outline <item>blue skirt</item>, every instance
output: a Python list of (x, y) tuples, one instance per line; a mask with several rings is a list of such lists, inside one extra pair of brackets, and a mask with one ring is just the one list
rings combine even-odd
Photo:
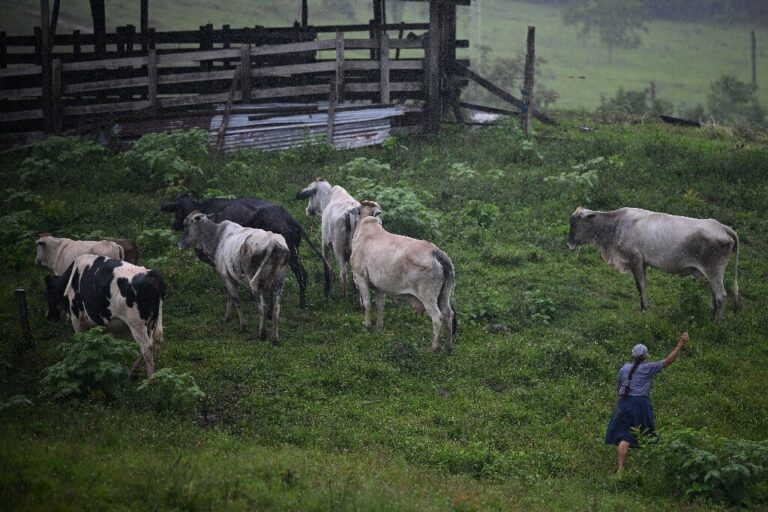
[(617, 445), (621, 441), (628, 441), (632, 447), (637, 446), (637, 440), (631, 429), (637, 428), (644, 432), (651, 434), (655, 434), (653, 410), (649, 397), (635, 396), (628, 396), (619, 399), (614, 409), (607, 428), (605, 439), (605, 443)]

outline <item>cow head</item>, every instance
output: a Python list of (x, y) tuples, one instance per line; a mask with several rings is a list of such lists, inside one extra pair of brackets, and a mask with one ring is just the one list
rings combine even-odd
[(327, 202), (330, 192), (331, 186), (329, 182), (319, 176), (318, 178), (308, 186), (300, 191), (296, 195), (296, 199), (309, 199), (307, 207), (305, 211), (308, 216), (317, 215), (321, 214)]
[(45, 283), (44, 296), (47, 306), (46, 318), (49, 320), (59, 320), (64, 312), (65, 314), (68, 309), (68, 303), (64, 294), (67, 283), (71, 274), (72, 265), (63, 276), (55, 276), (47, 275), (45, 278)]
[(594, 220), (598, 213), (579, 207), (571, 214), (570, 223), (570, 227), (567, 245), (569, 249), (574, 249), (580, 245), (591, 243), (593, 241), (595, 233)]
[(191, 247), (202, 248), (202, 236), (200, 227), (200, 223), (208, 220), (205, 214), (198, 211), (192, 211), (182, 222), (183, 232), (179, 244), (179, 249), (186, 249)]
[(200, 205), (199, 201), (189, 194), (183, 194), (174, 201), (162, 204), (159, 208), (160, 211), (166, 213), (174, 213), (174, 219), (172, 225), (172, 229), (178, 231), (183, 229), (185, 218), (192, 212), (199, 209)]
[(36, 241), (36, 255), (35, 264), (46, 266), (48, 267), (51, 253), (55, 253), (57, 247), (60, 242), (60, 240), (48, 234), (41, 234), (40, 238)]
[(379, 204), (374, 201), (368, 200), (363, 200), (358, 208), (358, 218), (361, 220), (367, 217), (375, 217), (379, 218), (382, 212)]

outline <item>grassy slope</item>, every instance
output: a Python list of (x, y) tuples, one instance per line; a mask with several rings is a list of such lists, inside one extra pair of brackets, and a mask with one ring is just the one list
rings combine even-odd
[[(468, 8), (459, 8), (459, 37), (468, 37), (474, 45), (467, 55), (475, 61), (480, 58), (475, 46), (482, 44), (492, 47), (494, 58), (514, 57), (525, 51), (526, 26), (537, 26), (537, 55), (546, 61), (543, 72), (545, 86), (559, 93), (558, 109), (593, 109), (599, 104), (601, 96), (612, 97), (619, 87), (634, 90), (646, 89), (651, 81), (656, 82), (658, 98), (672, 101), (676, 106), (692, 107), (698, 103), (705, 104), (711, 83), (726, 73), (746, 82), (750, 80), (749, 41), (749, 26), (724, 26), (688, 23), (656, 22), (649, 24), (649, 31), (642, 35), (643, 45), (635, 50), (616, 50), (612, 63), (608, 63), (608, 52), (595, 37), (582, 41), (574, 28), (563, 25), (560, 9), (502, 0), (485, 0), (483, 4), (482, 39), (478, 37), (475, 19)], [(235, 1), (220, 4), (198, 0), (184, 1), (152, 0), (151, 5), (151, 24), (159, 29), (193, 29), (206, 22), (218, 27), (227, 23), (233, 26), (252, 25), (287, 25), (299, 16), (297, 1), (276, 7), (273, 2)], [(31, 27), (38, 24), (35, 1), (15, 2), (0, 0), (0, 29), (12, 33), (31, 33)], [(355, 19), (349, 19), (326, 9), (317, 8), (318, 2), (310, 2), (310, 20), (316, 24), (366, 22), (371, 15), (366, 2), (358, 2)], [(107, 9), (107, 27), (134, 22), (138, 26), (138, 2), (110, 2)], [(82, 1), (62, 4), (62, 30), (71, 30), (73, 24), (89, 26), (88, 2)], [(768, 52), (765, 48), (768, 30), (756, 30), (758, 43), (758, 81), (768, 75)], [(411, 20), (425, 19), (419, 4), (408, 3), (404, 19)], [(764, 87), (757, 93), (762, 103), (768, 105), (768, 87)], [(587, 76), (586, 81), (569, 77)]]
[[(38, 403), (0, 425), (0, 500), (34, 509), (55, 503), (63, 509), (115, 507), (214, 508), (444, 510), (466, 499), (490, 509), (614, 509), (707, 508), (609, 481), (614, 451), (602, 444), (603, 429), (612, 404), (614, 373), (636, 341), (647, 342), (654, 356), (663, 358), (682, 329), (690, 329), (693, 340), (677, 364), (659, 377), (654, 398), (659, 427), (686, 426), (733, 438), (764, 439), (768, 413), (768, 371), (765, 367), (768, 227), (765, 219), (767, 146), (648, 125), (584, 133), (568, 126), (547, 133), (537, 146), (544, 160), (533, 159), (511, 132), (487, 130), (447, 133), (435, 139), (403, 139), (400, 147), (328, 154), (311, 149), (271, 155), (239, 154), (248, 171), (237, 175), (215, 170), (222, 191), (262, 196), (286, 205), (318, 240), (317, 219), (307, 219), (292, 194), (320, 173), (334, 182), (346, 181), (338, 165), (362, 154), (391, 163), (392, 171), (370, 177), (388, 185), (402, 180), (419, 192), (432, 194), (428, 204), (446, 216), (461, 210), (471, 198), (496, 203), (504, 215), (487, 230), (445, 220), (438, 244), (450, 254), (458, 270), (455, 303), (463, 321), (454, 357), (428, 353), (429, 323), (402, 306), (388, 305), (384, 329), (365, 332), (360, 315), (338, 296), (324, 303), (317, 284), (310, 288), (311, 309), (297, 310), (295, 282), (290, 278), (283, 302), (282, 346), (274, 348), (219, 322), (223, 300), (219, 278), (190, 254), (169, 245), (144, 253), (144, 264), (162, 271), (170, 288), (164, 313), (166, 340), (158, 365), (191, 372), (209, 396), (207, 407), (217, 426), (202, 430), (192, 418), (162, 417), (149, 412), (133, 390), (115, 406), (48, 404), (37, 398), (40, 370), (55, 358), (54, 346), (71, 335), (67, 324), (47, 324), (40, 318), (41, 298), (33, 292), (29, 299), (40, 350), (20, 357), (3, 346), (0, 398), (24, 392)], [(614, 272), (589, 247), (575, 254), (565, 249), (569, 213), (579, 202), (602, 210), (627, 205), (696, 216), (713, 216), (737, 229), (741, 238), (740, 283), (743, 307), (718, 326), (708, 322), (709, 294), (705, 284), (649, 271), (650, 311), (640, 315), (631, 277)], [(58, 229), (61, 234), (102, 232), (137, 237), (144, 229), (168, 227), (169, 218), (152, 212), (162, 196), (115, 189), (95, 182), (85, 190), (74, 187), (37, 190), (45, 197), (63, 198), (76, 218)], [(619, 155), (626, 166), (599, 171), (599, 187), (591, 192), (565, 190), (542, 179), (593, 157)], [(16, 272), (3, 265), (0, 319), (11, 340), (18, 340), (11, 290), (18, 285), (36, 291), (44, 273), (27, 265)], [(497, 168), (505, 172), (504, 186), (484, 187), (445, 180), (445, 168), (460, 161), (481, 172)], [(17, 188), (18, 159), (5, 155), (0, 163), (4, 183)], [(553, 305), (549, 325), (536, 320), (535, 298)], [(320, 265), (305, 255), (314, 283), (319, 283)], [(487, 322), (502, 322), (507, 331), (490, 335)]]

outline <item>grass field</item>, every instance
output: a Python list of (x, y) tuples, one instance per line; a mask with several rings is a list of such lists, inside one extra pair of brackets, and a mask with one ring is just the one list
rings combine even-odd
[[(537, 55), (547, 62), (541, 67), (543, 85), (559, 94), (559, 99), (554, 106), (555, 110), (594, 109), (603, 97), (612, 97), (619, 88), (642, 91), (655, 81), (658, 98), (671, 101), (679, 111), (706, 103), (711, 84), (723, 75), (732, 75), (745, 82), (752, 80), (749, 58), (750, 29), (755, 29), (758, 43), (758, 84), (768, 75), (768, 29), (743, 25), (730, 26), (656, 21), (649, 24), (647, 33), (642, 34), (643, 45), (634, 50), (616, 50), (612, 62), (608, 62), (608, 51), (596, 38), (580, 39), (575, 28), (563, 25), (561, 11), (557, 8), (507, 0), (484, 0), (482, 4), (482, 17), (467, 7), (458, 7), (459, 37), (469, 38), (472, 46), (466, 55), (478, 66), (480, 57), (478, 46), (485, 45), (493, 49), (490, 58), (513, 58), (524, 52), (527, 25), (537, 26)], [(242, 26), (285, 26), (300, 18), (299, 2), (274, 3), (237, 0), (223, 4), (192, 0), (181, 2), (155, 0), (151, 2), (150, 23), (158, 29), (194, 29), (203, 24)], [(32, 1), (18, 2), (0, 0), (0, 29), (12, 34), (31, 34), (33, 25), (39, 25), (37, 12), (38, 4)], [(357, 2), (353, 17), (339, 14), (310, 0), (310, 21), (316, 24), (366, 22), (371, 16), (369, 2)], [(88, 2), (82, 1), (63, 3), (61, 29), (67, 32), (77, 26), (87, 31), (90, 23)], [(107, 2), (107, 26), (138, 24), (138, 2)], [(426, 15), (422, 5), (406, 2), (404, 17), (410, 21), (424, 20)], [(761, 87), (757, 93), (761, 103), (768, 106), (768, 87)]]
[[(458, 271), (454, 302), (461, 323), (453, 356), (429, 353), (430, 323), (404, 306), (387, 305), (384, 329), (365, 331), (361, 314), (335, 292), (329, 301), (322, 299), (320, 264), (302, 249), (310, 275), (309, 309), (298, 310), (296, 282), (289, 277), (284, 296), (280, 347), (254, 340), (255, 306), (243, 291), (251, 332), (239, 333), (235, 323), (220, 324), (224, 290), (218, 277), (189, 251), (178, 251), (168, 217), (155, 211), (167, 195), (123, 170), (126, 161), (116, 156), (71, 158), (34, 167), (18, 152), (0, 158), (0, 178), (12, 192), (26, 191), (39, 197), (13, 195), (1, 206), (0, 231), (4, 245), (0, 299), (0, 317), (6, 341), (0, 349), (0, 402), (22, 393), (35, 405), (6, 409), (0, 427), (0, 508), (26, 510), (180, 509), (202, 510), (715, 510), (721, 505), (689, 500), (660, 480), (663, 469), (630, 454), (628, 479), (613, 481), (614, 450), (601, 441), (614, 399), (614, 375), (638, 340), (648, 344), (653, 358), (664, 358), (682, 330), (690, 330), (692, 340), (676, 364), (658, 377), (653, 399), (661, 433), (688, 427), (703, 435), (765, 442), (768, 419), (768, 372), (765, 361), (768, 326), (768, 223), (766, 219), (768, 148), (764, 142), (738, 140), (722, 130), (680, 131), (657, 125), (603, 126), (590, 133), (577, 128), (593, 121), (571, 117), (561, 127), (545, 129), (532, 144), (509, 126), (476, 130), (448, 130), (438, 137), (402, 138), (384, 147), (338, 153), (315, 146), (270, 155), (244, 151), (222, 162), (201, 160), (204, 175), (195, 182), (230, 194), (259, 196), (284, 204), (318, 241), (318, 219), (308, 219), (293, 194), (320, 174), (334, 183), (353, 184), (365, 179), (410, 191), (441, 223), (429, 236), (450, 255)], [(57, 360), (56, 346), (72, 337), (69, 324), (45, 322), (40, 289), (45, 272), (32, 266), (34, 233), (51, 230), (63, 236), (126, 236), (143, 241), (142, 264), (162, 272), (169, 288), (164, 308), (165, 338), (158, 367), (190, 372), (207, 396), (197, 414), (154, 413), (133, 383), (113, 402), (55, 403), (40, 396), (42, 369)], [(738, 230), (742, 244), (739, 268), (741, 309), (729, 308), (721, 325), (709, 322), (709, 290), (704, 283), (649, 270), (650, 311), (640, 313), (632, 277), (611, 270), (592, 247), (572, 253), (565, 248), (569, 215), (579, 203), (599, 210), (633, 206), (699, 217), (714, 217)], [(21, 351), (13, 293), (15, 287), (27, 288), (37, 351)], [(552, 180), (579, 163), (596, 172), (595, 187), (570, 177)], [(385, 208), (384, 224), (392, 230), (407, 219)], [(760, 508), (768, 496), (763, 479), (751, 504)]]

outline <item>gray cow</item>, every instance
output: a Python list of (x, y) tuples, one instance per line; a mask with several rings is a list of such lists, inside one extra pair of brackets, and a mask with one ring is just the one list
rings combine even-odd
[(636, 208), (623, 208), (608, 212), (593, 211), (579, 207), (571, 214), (568, 247), (574, 250), (578, 245), (591, 244), (598, 248), (604, 260), (621, 273), (632, 272), (640, 295), (641, 309), (645, 310), (648, 306), (646, 290), (645, 269), (649, 266), (671, 273), (707, 278), (713, 295), (713, 317), (717, 322), (722, 319), (726, 294), (723, 281), (726, 268), (732, 252), (736, 253), (733, 290), (734, 299), (738, 303), (738, 268), (739, 238), (734, 230), (713, 219), (699, 219), (654, 212)]
[(245, 329), (246, 325), (241, 307), (239, 296), (240, 283), (247, 284), (260, 303), (259, 338), (266, 339), (265, 319), (270, 315), (273, 322), (272, 343), (277, 344), (279, 340), (278, 327), (279, 323), (280, 303), (285, 277), (288, 267), (289, 250), (283, 236), (264, 230), (244, 227), (230, 221), (224, 221), (218, 224), (210, 220), (202, 213), (195, 211), (187, 216), (183, 224), (183, 234), (178, 246), (182, 249), (192, 247), (200, 249), (207, 258), (212, 261), (224, 281), (227, 292), (224, 321), (229, 320), (233, 302), (237, 310), (241, 330)]

